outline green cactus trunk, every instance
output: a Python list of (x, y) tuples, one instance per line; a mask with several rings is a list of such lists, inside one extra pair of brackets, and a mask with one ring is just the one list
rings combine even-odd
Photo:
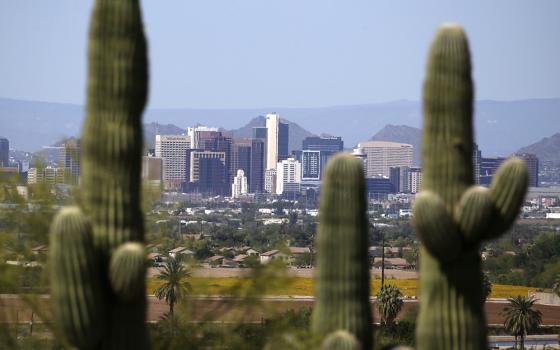
[[(82, 134), (82, 177), (80, 206), (94, 229), (91, 245), (84, 245), (81, 250), (60, 239), (52, 239), (54, 251), (60, 252), (61, 258), (51, 257), (58, 269), (68, 269), (69, 259), (64, 257), (74, 255), (78, 251), (87, 251), (95, 256), (96, 275), (52, 274), (53, 292), (63, 295), (71, 293), (73, 288), (81, 296), (78, 303), (66, 305), (67, 301), (55, 299), (55, 311), (59, 320), (64, 317), (64, 310), (70, 308), (75, 318), (72, 322), (87, 323), (88, 332), (67, 334), (70, 342), (79, 348), (124, 349), (144, 349), (148, 347), (147, 331), (145, 323), (146, 313), (145, 280), (146, 264), (143, 243), (144, 223), (140, 197), (140, 176), (143, 145), (141, 116), (146, 103), (148, 82), (147, 53), (139, 4), (139, 0), (97, 0), (92, 14), (89, 44), (89, 69), (87, 94), (87, 115)], [(92, 319), (80, 311), (93, 303), (102, 316)], [(53, 225), (51, 232), (52, 237), (60, 237), (61, 225)], [(77, 237), (82, 232), (74, 232)]]
[[(481, 264), (478, 250), (481, 241), (497, 236), (510, 226), (515, 218), (523, 199), (527, 184), (527, 172), (523, 163), (517, 159), (509, 159), (496, 175), (490, 190), (473, 186), (472, 156), (473, 138), (472, 118), (473, 104), (473, 88), (469, 48), (465, 33), (458, 25), (445, 25), (438, 30), (430, 51), (424, 88), (424, 119), (422, 149), (423, 161), (423, 191), (417, 196), (414, 208), (414, 220), (418, 235), (423, 245), (420, 251), (420, 310), (417, 326), (417, 346), (418, 350), (487, 349), (486, 324), (483, 308), (484, 300), (482, 285)], [(511, 178), (510, 173), (516, 174), (516, 178)]]
[(365, 194), (365, 183), (361, 163), (351, 155), (339, 154), (332, 158), (328, 164), (322, 186), (320, 209), (320, 220), (316, 242), (317, 258), (315, 297), (315, 303), (312, 318), (312, 331), (319, 336), (325, 336), (339, 330), (346, 330), (355, 337), (364, 349), (372, 349), (372, 320), (369, 299), (369, 273), (367, 231), (368, 233), (367, 204)]

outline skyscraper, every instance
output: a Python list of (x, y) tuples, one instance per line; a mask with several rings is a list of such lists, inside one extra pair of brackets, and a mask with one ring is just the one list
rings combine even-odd
[(198, 149), (189, 149), (186, 153), (187, 162), (186, 167), (187, 178), (186, 185), (187, 192), (196, 192), (211, 195), (227, 195), (229, 192), (229, 183), (226, 177), (226, 156), (225, 152), (213, 151)]
[(249, 192), (254, 193), (264, 193), (265, 161), (265, 141), (261, 139), (251, 139), (251, 149), (250, 172), (248, 177), (249, 185)]
[(235, 139), (232, 145), (231, 158), (231, 168), (230, 170), (231, 174), (237, 174), (238, 170), (243, 170), (250, 183), (251, 167), (251, 163), (252, 139)]
[(420, 192), (422, 184), (422, 172), (421, 168), (415, 167), (411, 167), (409, 170), (408, 175), (409, 189), (410, 193), (416, 193)]
[(277, 163), (276, 191), (276, 194), (282, 195), (286, 192), (299, 193), (300, 189), (301, 181), (301, 163), (293, 158), (288, 158)]
[(303, 181), (316, 181), (320, 180), (322, 176), (321, 155), (321, 151), (317, 150), (303, 150), (301, 154), (302, 176)]
[(9, 140), (5, 138), (0, 138), (0, 167), (9, 167)]
[(481, 152), (476, 143), (473, 143), (473, 179), (475, 184), (480, 184), (480, 170), (481, 156)]
[(528, 187), (538, 187), (539, 183), (538, 170), (539, 172), (539, 160), (535, 154), (525, 153), (520, 153), (515, 155), (524, 160), (528, 169), (529, 176), (528, 181)]
[(480, 166), (479, 184), (487, 187), (491, 183), (493, 176), (499, 167), (507, 158), (501, 157), (496, 157), (492, 158), (486, 157), (481, 157)]
[[(322, 176), (323, 171), (329, 158), (335, 154), (343, 151), (343, 141), (341, 137), (320, 137), (314, 136), (305, 138), (302, 143), (302, 180), (311, 179), (318, 174), (319, 177), (315, 180), (319, 180)], [(316, 165), (317, 168), (312, 168)], [(308, 151), (307, 155), (304, 154)]]
[(289, 157), (289, 125), (285, 123), (281, 123), (279, 115), (275, 113), (271, 113), (266, 115), (266, 127), (267, 131), (266, 144), (266, 150), (267, 154), (266, 161), (266, 169), (275, 169), (278, 161), (286, 159)]
[(367, 141), (359, 144), (358, 147), (361, 148), (367, 157), (366, 170), (367, 177), (384, 176), (389, 177), (390, 173), (389, 168), (394, 167), (407, 166), (412, 167), (413, 151), (413, 145), (408, 144), (384, 141)]
[(167, 189), (176, 189), (180, 188), (182, 182), (187, 181), (186, 166), (186, 153), (189, 148), (190, 150), (191, 137), (187, 135), (156, 135), (155, 144), (155, 155), (163, 160), (163, 175), (164, 187)]
[(213, 132), (218, 132), (218, 128), (212, 127), (201, 126), (199, 125), (200, 126), (191, 127), (187, 128), (187, 134), (190, 138), (190, 148), (196, 149), (201, 148), (203, 148), (200, 144), (201, 135), (203, 139)]

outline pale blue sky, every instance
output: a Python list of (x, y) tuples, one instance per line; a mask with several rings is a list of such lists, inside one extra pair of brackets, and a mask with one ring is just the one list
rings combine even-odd
[[(498, 0), (455, 1), (291, 0), (274, 1), (263, 0), (142, 0), (150, 48), (151, 76), (150, 107), (198, 107), (203, 108), (324, 106), (378, 102), (402, 99), (419, 100), (427, 49), (436, 26), (441, 22), (455, 21), (464, 25), (471, 40), (477, 98), (506, 100), (560, 96), (560, 0), (536, 1)], [(57, 102), (83, 103), (86, 71), (86, 38), (92, 0), (0, 0), (0, 97)]]

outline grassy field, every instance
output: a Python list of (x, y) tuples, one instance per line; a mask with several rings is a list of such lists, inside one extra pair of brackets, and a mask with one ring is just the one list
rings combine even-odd
[[(263, 283), (257, 286), (254, 285), (254, 281), (246, 278), (231, 277), (219, 278), (197, 277), (193, 277), (188, 279), (192, 287), (192, 294), (199, 295), (225, 295), (236, 294), (239, 290), (261, 289), (265, 295), (288, 295), (309, 296), (313, 295), (314, 285), (313, 279), (297, 277), (283, 280), (282, 283), (271, 284)], [(529, 291), (536, 291), (538, 288), (531, 287), (507, 285), (493, 284), (491, 298), (505, 298), (519, 295), (526, 296)], [(405, 280), (387, 279), (385, 283), (397, 285), (406, 296), (417, 296), (418, 288), (418, 280)], [(148, 278), (147, 292), (152, 295), (154, 291), (161, 282), (155, 278)], [(375, 295), (380, 287), (381, 282), (378, 278), (371, 281), (371, 295)]]

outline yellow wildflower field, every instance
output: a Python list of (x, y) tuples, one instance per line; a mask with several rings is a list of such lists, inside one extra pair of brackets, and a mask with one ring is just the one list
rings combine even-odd
[[(253, 285), (255, 283), (251, 279), (236, 277), (223, 277), (219, 278), (203, 277), (191, 277), (188, 280), (192, 288), (192, 294), (197, 295), (234, 295), (244, 291), (253, 290), (254, 293), (259, 293), (266, 295), (313, 296), (314, 287), (314, 279), (300, 277), (283, 279), (280, 283), (276, 283)], [(506, 298), (520, 295), (527, 296), (529, 291), (535, 291), (539, 288), (520, 286), (493, 284), (492, 289), (491, 298)], [(398, 279), (386, 279), (385, 283), (395, 285), (400, 288), (404, 296), (418, 296), (418, 280), (410, 279), (406, 280)], [(153, 294), (156, 287), (162, 283), (156, 278), (148, 278), (147, 290), (148, 294)], [(371, 295), (376, 295), (381, 285), (381, 279), (371, 279)]]

